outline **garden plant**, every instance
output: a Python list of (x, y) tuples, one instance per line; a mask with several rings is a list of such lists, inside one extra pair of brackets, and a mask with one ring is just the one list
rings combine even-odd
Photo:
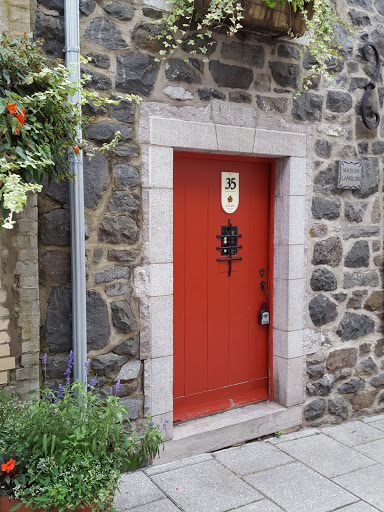
[[(13, 214), (22, 211), (29, 191), (40, 191), (42, 178), (46, 175), (48, 182), (67, 178), (74, 179), (68, 172), (68, 155), (76, 156), (82, 149), (87, 148), (87, 155), (91, 156), (95, 151), (104, 152), (117, 144), (119, 137), (119, 131), (111, 142), (96, 148), (79, 141), (76, 136), (79, 124), (83, 129), (85, 123), (92, 120), (81, 116), (81, 106), (89, 102), (97, 106), (103, 103), (118, 104), (121, 100), (140, 101), (136, 95), (127, 95), (113, 100), (101, 97), (96, 93), (87, 91), (83, 86), (89, 78), (86, 74), (77, 82), (71, 81), (66, 67), (57, 60), (49, 60), (42, 51), (42, 42), (33, 40), (32, 34), (26, 34), (11, 41), (2, 33), (0, 43), (0, 227), (11, 229), (15, 223)], [(80, 92), (81, 101), (77, 105), (68, 101), (68, 96), (73, 96), (76, 92)]]
[[(92, 379), (87, 388), (78, 382), (70, 383), (74, 355), (71, 351), (68, 357), (68, 367), (65, 373), (65, 385), (60, 385), (56, 391), (44, 387), (37, 396), (23, 403), (3, 390), (0, 395), (0, 505), (5, 506), (9, 498), (18, 500), (16, 505), (5, 510), (16, 510), (23, 505), (40, 511), (65, 512), (81, 507), (87, 507), (91, 510), (112, 510), (113, 499), (121, 472), (135, 468), (158, 455), (163, 439), (161, 427), (153, 425), (150, 416), (140, 425), (134, 428), (128, 419), (127, 410), (117, 395), (120, 387), (119, 381), (111, 390), (110, 395), (105, 398), (98, 393), (96, 379)], [(42, 359), (44, 371), (48, 362), (45, 355)]]

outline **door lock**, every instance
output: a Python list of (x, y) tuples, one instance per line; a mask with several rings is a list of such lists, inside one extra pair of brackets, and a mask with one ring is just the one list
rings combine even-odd
[(258, 323), (261, 325), (268, 325), (269, 323), (269, 313), (267, 309), (267, 305), (266, 303), (262, 303), (260, 309), (258, 319)]

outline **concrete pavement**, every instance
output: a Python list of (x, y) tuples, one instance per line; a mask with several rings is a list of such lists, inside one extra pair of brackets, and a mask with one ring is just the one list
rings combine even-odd
[(384, 511), (384, 414), (382, 414), (335, 426), (308, 429), (260, 441), (251, 442), (241, 446), (195, 456), (170, 463), (147, 468), (123, 475), (120, 484), (120, 490), (115, 497), (115, 506), (118, 512), (229, 512), (329, 512), (333, 511), (354, 512)]

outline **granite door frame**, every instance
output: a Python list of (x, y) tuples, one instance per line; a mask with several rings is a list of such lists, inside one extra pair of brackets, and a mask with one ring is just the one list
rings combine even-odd
[(310, 198), (311, 156), (311, 127), (286, 122), (280, 119), (261, 116), (251, 107), (213, 102), (206, 107), (174, 107), (165, 104), (146, 102), (141, 105), (139, 115), (139, 141), (142, 151), (143, 241), (143, 258), (141, 266), (136, 267), (134, 275), (135, 290), (139, 299), (140, 315), (140, 357), (144, 362), (144, 412), (152, 414), (154, 421), (165, 426), (167, 440), (173, 438), (173, 208), (173, 150), (182, 150), (274, 158), (276, 162), (274, 248), (274, 265), (273, 376), (275, 392), (274, 401), (285, 409), (295, 411), (295, 419), (290, 415), (289, 423), (300, 424), (305, 393), (304, 339), (306, 328), (306, 295), (308, 212)]

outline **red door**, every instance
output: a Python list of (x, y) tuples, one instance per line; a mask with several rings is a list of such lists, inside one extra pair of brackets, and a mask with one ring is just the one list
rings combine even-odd
[[(174, 422), (219, 411), (238, 405), (268, 399), (268, 325), (259, 325), (258, 317), (261, 304), (267, 301), (267, 293), (261, 289), (260, 281), (265, 281), (266, 290), (272, 281), (269, 266), (270, 178), (270, 164), (244, 158), (182, 153), (175, 153), (174, 161)], [(221, 206), (221, 172), (238, 173), (239, 204), (236, 211), (228, 215)], [(231, 276), (229, 276), (229, 262), (216, 259), (227, 259), (220, 250), (221, 238), (216, 238), (229, 223), (229, 218), (232, 227), (237, 227), (239, 249), (233, 258), (242, 258), (231, 262)], [(264, 268), (263, 278), (259, 273)]]

